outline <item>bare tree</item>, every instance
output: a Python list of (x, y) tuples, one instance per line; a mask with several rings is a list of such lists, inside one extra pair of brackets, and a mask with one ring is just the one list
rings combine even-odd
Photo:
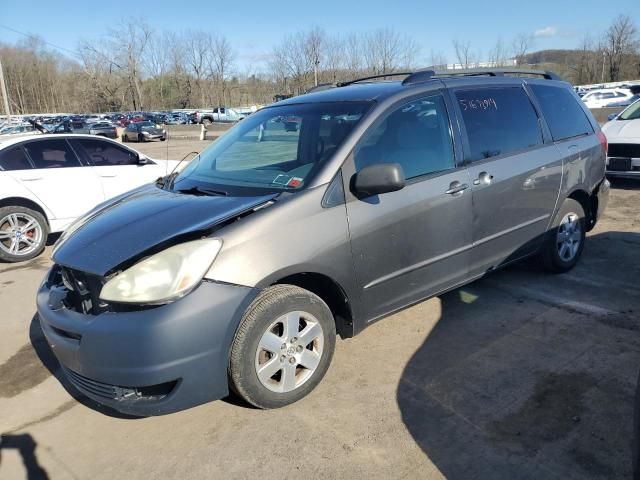
[(489, 52), (488, 60), (491, 66), (497, 67), (504, 66), (507, 62), (508, 58), (507, 50), (501, 38), (498, 38), (493, 48)]
[(458, 63), (462, 68), (469, 68), (470, 65), (474, 63), (473, 53), (471, 51), (471, 43), (468, 41), (463, 42), (457, 39), (453, 39), (453, 45)]
[(431, 66), (437, 69), (446, 69), (448, 63), (446, 58), (441, 51), (436, 51), (432, 49), (430, 52), (429, 60)]
[(309, 75), (309, 61), (307, 45), (307, 36), (305, 32), (299, 32), (292, 35), (287, 35), (280, 44), (273, 49), (271, 63), (271, 68), (281, 77), (285, 84), (289, 81), (289, 85), (296, 94), (303, 92), (306, 88)]
[(318, 71), (323, 55), (323, 49), (325, 46), (326, 40), (324, 31), (315, 25), (310, 31), (305, 34), (304, 45), (305, 56), (308, 65), (314, 74), (314, 85), (318, 86)]
[(346, 43), (340, 35), (337, 35), (326, 39), (324, 50), (324, 70), (328, 75), (327, 80), (332, 83), (336, 83), (344, 70), (346, 69)]
[(609, 81), (617, 81), (620, 79), (621, 67), (626, 56), (631, 55), (637, 47), (637, 30), (630, 17), (626, 15), (620, 15), (615, 19), (606, 32), (604, 36), (604, 50), (608, 63)]
[(344, 43), (345, 47), (346, 62), (345, 66), (347, 70), (354, 74), (358, 74), (363, 67), (362, 42), (359, 36), (355, 33), (351, 33), (346, 36)]
[(512, 41), (512, 48), (513, 58), (515, 59), (518, 66), (524, 65), (526, 62), (526, 56), (532, 48), (533, 44), (533, 37), (529, 34), (521, 33), (516, 35)]
[(217, 86), (219, 92), (219, 96), (218, 100), (220, 105), (226, 105), (226, 87), (234, 65), (236, 54), (226, 37), (222, 35), (218, 35), (213, 38), (213, 48), (211, 56), (211, 66), (210, 70)]
[(414, 61), (418, 51), (418, 45), (409, 37), (403, 37), (393, 29), (385, 28), (372, 31), (365, 35), (363, 48), (366, 67), (369, 73), (376, 75), (387, 73), (391, 73), (402, 67), (406, 67)]
[(212, 53), (214, 46), (214, 39), (210, 33), (201, 31), (185, 31), (182, 36), (182, 40), (184, 43), (184, 52), (189, 69), (194, 78), (194, 82), (198, 92), (201, 106), (206, 104), (206, 88), (204, 84), (208, 74), (207, 72), (212, 62)]

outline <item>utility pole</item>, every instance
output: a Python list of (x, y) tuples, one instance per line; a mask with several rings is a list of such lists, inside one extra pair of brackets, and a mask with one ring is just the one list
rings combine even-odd
[(318, 86), (318, 67), (320, 63), (319, 59), (316, 57), (314, 61), (314, 80), (315, 86)]
[(7, 116), (7, 120), (10, 120), (11, 115), (8, 96), (5, 82), (2, 64), (0, 59), (0, 89), (2, 93), (4, 101), (4, 106), (5, 112)]
[(602, 68), (601, 79), (601, 83), (604, 83), (605, 68), (606, 52), (607, 51), (603, 51), (603, 59)]

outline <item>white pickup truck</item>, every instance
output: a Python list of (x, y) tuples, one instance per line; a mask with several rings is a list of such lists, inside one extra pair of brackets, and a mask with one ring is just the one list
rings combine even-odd
[(207, 125), (216, 122), (226, 122), (226, 123), (239, 121), (245, 117), (245, 115), (240, 114), (232, 108), (222, 107), (215, 107), (217, 108), (200, 110), (196, 112), (196, 122)]

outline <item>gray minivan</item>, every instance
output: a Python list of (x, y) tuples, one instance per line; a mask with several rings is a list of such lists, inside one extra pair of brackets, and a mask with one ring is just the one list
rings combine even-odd
[(571, 270), (581, 255), (586, 235), (606, 207), (609, 185), (605, 178), (606, 141), (598, 125), (572, 89), (549, 71), (468, 71), (436, 72), (425, 70), (406, 75), (402, 81), (357, 80), (276, 103), (248, 117), (207, 148), (183, 170), (107, 202), (85, 215), (63, 234), (54, 248), (54, 265), (38, 290), (37, 305), (41, 326), (70, 382), (88, 397), (125, 413), (156, 416), (227, 396), (230, 390), (259, 408), (278, 408), (303, 398), (321, 381), (332, 359), (337, 334), (344, 338), (353, 336), (373, 322), (406, 307), (469, 282), (511, 262), (536, 254), (552, 273)]

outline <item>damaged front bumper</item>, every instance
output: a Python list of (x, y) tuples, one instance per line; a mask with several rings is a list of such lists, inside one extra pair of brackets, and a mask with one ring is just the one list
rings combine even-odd
[(228, 395), (227, 367), (230, 345), (244, 310), (258, 293), (256, 289), (233, 285), (204, 281), (190, 294), (170, 304), (115, 312), (111, 311), (95, 314), (79, 312), (65, 300), (70, 290), (61, 282), (60, 267), (54, 266), (39, 289), (37, 296), (37, 308), (42, 329), (67, 378), (81, 393), (102, 404), (124, 413), (141, 416), (160, 415), (184, 409)]

